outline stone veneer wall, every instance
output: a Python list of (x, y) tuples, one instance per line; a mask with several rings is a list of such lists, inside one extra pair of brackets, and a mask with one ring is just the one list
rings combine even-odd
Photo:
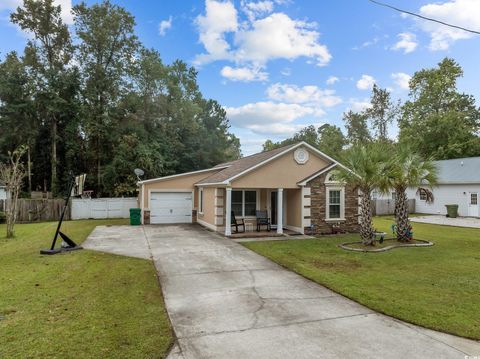
[[(305, 209), (310, 208), (310, 222), (314, 227), (313, 233), (312, 232), (312, 226), (305, 226), (304, 230), (306, 234), (330, 234), (332, 233), (332, 224), (337, 223), (334, 221), (325, 221), (326, 215), (326, 189), (325, 180), (328, 173), (325, 173), (307, 183), (306, 187), (310, 189), (310, 195), (305, 195), (305, 199), (310, 198), (310, 206), (305, 206)], [(341, 224), (339, 228), (347, 232), (359, 232), (358, 215), (359, 211), (358, 198), (358, 191), (353, 189), (351, 186), (346, 186), (345, 191), (345, 221), (340, 222)]]

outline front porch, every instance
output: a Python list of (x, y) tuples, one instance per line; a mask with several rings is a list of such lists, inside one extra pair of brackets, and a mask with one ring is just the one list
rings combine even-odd
[(259, 232), (253, 230), (242, 232), (237, 233), (233, 232), (228, 238), (234, 239), (257, 238), (266, 238), (279, 237), (283, 237), (302, 236), (302, 233), (283, 228), (283, 233), (278, 234), (276, 229), (271, 230), (270, 232), (266, 230), (262, 230)]
[[(233, 238), (249, 238), (270, 237), (299, 234), (303, 234), (303, 200), (304, 200), (302, 188), (260, 188), (256, 189), (246, 188), (236, 188), (226, 187), (224, 191), (224, 235)], [(270, 225), (270, 232), (265, 224), (260, 226), (260, 231), (257, 231), (257, 225), (258, 221), (257, 217), (258, 211), (265, 213)], [(236, 230), (235, 221), (240, 224), (238, 233)]]

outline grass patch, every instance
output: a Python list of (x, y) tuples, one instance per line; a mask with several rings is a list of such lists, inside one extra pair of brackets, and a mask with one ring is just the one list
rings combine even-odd
[[(308, 240), (296, 240), (241, 243), (245, 246), (306, 277), (326, 286), (375, 310), (409, 322), (433, 329), (480, 340), (480, 318), (479, 313), (480, 293), (480, 229), (452, 227), (417, 223), (412, 223), (415, 238), (433, 241), (435, 246), (402, 248), (380, 253), (367, 253), (346, 251), (336, 246), (341, 243), (358, 241), (360, 236), (351, 234)], [(377, 217), (374, 221), (377, 229), (390, 233), (393, 217)]]
[[(0, 226), (0, 358), (162, 358), (170, 347), (172, 340), (172, 333), (153, 265), (150, 261), (85, 250), (53, 256), (40, 256), (39, 250), (50, 246), (52, 236), (56, 228), (57, 222), (16, 225), (16, 238), (9, 240), (5, 239), (5, 224)], [(97, 225), (116, 224), (127, 224), (125, 220), (85, 220), (64, 222), (63, 231), (75, 241), (80, 244)]]

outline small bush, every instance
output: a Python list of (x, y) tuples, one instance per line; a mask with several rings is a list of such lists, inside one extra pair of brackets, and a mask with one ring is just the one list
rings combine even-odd
[(6, 217), (6, 216), (5, 212), (1, 211), (0, 212), (0, 224), (5, 223)]

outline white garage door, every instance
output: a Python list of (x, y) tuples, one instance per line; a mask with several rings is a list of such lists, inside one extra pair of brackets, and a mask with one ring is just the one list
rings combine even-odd
[(192, 223), (192, 192), (152, 192), (150, 199), (150, 224)]

